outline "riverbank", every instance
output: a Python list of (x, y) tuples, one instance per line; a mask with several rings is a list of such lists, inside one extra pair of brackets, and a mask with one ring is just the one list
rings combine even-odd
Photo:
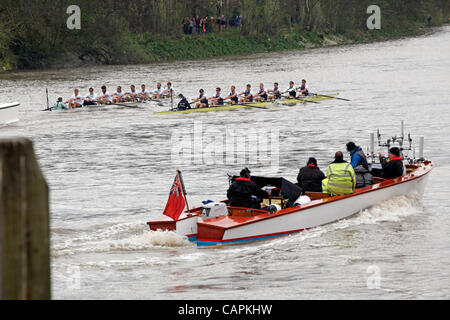
[[(242, 24), (240, 28), (230, 27), (219, 33), (215, 24), (215, 13), (208, 0), (196, 2), (168, 0), (163, 2), (136, 3), (116, 0), (113, 5), (99, 11), (99, 1), (80, 0), (80, 29), (70, 30), (66, 25), (67, 14), (65, 6), (57, 6), (51, 16), (41, 9), (45, 6), (19, 0), (0, 7), (0, 71), (16, 70), (65, 68), (94, 65), (146, 64), (155, 62), (205, 58), (311, 48), (389, 40), (404, 36), (414, 36), (449, 22), (450, 6), (438, 0), (424, 2), (420, 0), (396, 1), (380, 0), (381, 30), (368, 30), (366, 23), (368, 17), (366, 13), (370, 0), (321, 0), (313, 4), (309, 1), (241, 0), (229, 0), (224, 12), (227, 17), (242, 15)], [(213, 33), (208, 34), (183, 35), (180, 22), (192, 15), (192, 11), (203, 17), (211, 17)]]
[(141, 37), (130, 35), (128, 39), (128, 52), (120, 55), (116, 53), (109, 54), (105, 52), (93, 51), (82, 56), (71, 53), (66, 53), (48, 63), (45, 68), (57, 68), (107, 64), (111, 65), (130, 64), (142, 64), (182, 60), (191, 60), (234, 55), (245, 55), (269, 52), (281, 52), (285, 50), (304, 50), (323, 47), (366, 43), (391, 40), (403, 37), (416, 36), (435, 31), (435, 27), (429, 27), (424, 23), (415, 25), (405, 29), (393, 31), (376, 30), (363, 32), (335, 33), (320, 30), (293, 32), (286, 32), (277, 36), (265, 34), (260, 37), (250, 37), (240, 35), (237, 29), (221, 33), (213, 33), (205, 35), (187, 35), (173, 39), (160, 39)]

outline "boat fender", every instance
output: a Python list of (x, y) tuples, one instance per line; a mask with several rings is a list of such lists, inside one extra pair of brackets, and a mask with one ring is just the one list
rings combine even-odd
[(269, 206), (269, 210), (271, 214), (273, 213), (281, 210), (281, 207), (277, 204), (273, 204)]
[(302, 205), (307, 204), (311, 202), (311, 198), (305, 195), (304, 195), (300, 197), (296, 200), (295, 204), (298, 205)]

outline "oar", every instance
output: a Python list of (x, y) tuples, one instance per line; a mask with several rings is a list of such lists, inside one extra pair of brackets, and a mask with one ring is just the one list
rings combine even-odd
[(312, 94), (312, 95), (319, 96), (327, 97), (329, 98), (341, 100), (346, 101), (350, 101), (352, 100), (341, 98), (335, 97), (321, 94), (313, 93)]

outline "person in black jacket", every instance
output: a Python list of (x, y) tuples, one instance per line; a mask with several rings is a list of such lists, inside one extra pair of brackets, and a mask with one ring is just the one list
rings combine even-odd
[(230, 206), (237, 207), (251, 208), (256, 209), (260, 209), (261, 207), (260, 203), (264, 198), (268, 198), (269, 196), (267, 192), (259, 188), (255, 183), (250, 180), (250, 171), (247, 167), (240, 172), (240, 177), (235, 180), (230, 186), (227, 192), (227, 196), (230, 201)]
[(383, 153), (380, 153), (379, 158), (380, 158), (380, 162), (382, 166), (382, 178), (388, 179), (392, 179), (404, 175), (406, 171), (403, 161), (404, 160), (400, 155), (400, 148), (394, 147), (389, 150), (389, 160), (388, 162)]
[(297, 177), (298, 185), (302, 188), (304, 192), (322, 192), (322, 180), (326, 178), (324, 174), (317, 165), (317, 160), (312, 157), (308, 159), (307, 166), (300, 169), (299, 173)]
[(185, 97), (181, 94), (179, 94), (179, 98), (181, 99), (177, 106), (177, 110), (180, 111), (181, 111), (192, 108), (191, 107), (190, 104)]

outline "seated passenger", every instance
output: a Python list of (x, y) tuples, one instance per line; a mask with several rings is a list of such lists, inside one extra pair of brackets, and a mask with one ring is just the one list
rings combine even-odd
[(343, 158), (343, 153), (339, 150), (335, 155), (335, 161), (331, 163), (327, 170), (327, 178), (322, 181), (322, 185), (323, 193), (328, 193), (334, 195), (342, 195), (351, 194), (354, 192), (356, 184), (355, 173), (350, 163), (346, 162)]
[(250, 180), (250, 170), (246, 168), (240, 172), (240, 177), (235, 180), (230, 186), (227, 192), (227, 197), (230, 201), (230, 206), (236, 207), (240, 207), (258, 209), (262, 209), (260, 204), (264, 198), (268, 198), (269, 196), (267, 192), (259, 188), (255, 183)]
[(382, 166), (382, 176), (380, 177), (387, 179), (391, 179), (402, 176), (402, 175), (406, 174), (406, 170), (405, 166), (403, 162), (404, 159), (400, 156), (400, 150), (398, 147), (394, 147), (389, 150), (389, 161), (386, 159), (384, 154), (382, 153), (379, 154), (380, 162)]
[(350, 151), (351, 160), (351, 164), (354, 169), (356, 176), (356, 188), (363, 188), (370, 185), (374, 184), (373, 177), (370, 173), (369, 167), (366, 156), (360, 147), (356, 146), (354, 142), (350, 142), (346, 145), (348, 153)]
[(322, 180), (326, 178), (324, 174), (317, 165), (317, 160), (312, 157), (308, 159), (307, 166), (300, 169), (297, 179), (299, 186), (306, 192), (322, 192)]

